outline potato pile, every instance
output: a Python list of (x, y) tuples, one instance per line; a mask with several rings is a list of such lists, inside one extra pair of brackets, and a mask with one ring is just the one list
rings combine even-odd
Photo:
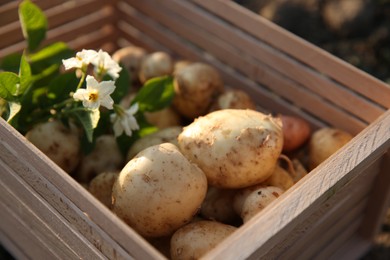
[[(174, 77), (175, 96), (171, 107), (146, 115), (147, 120), (159, 127), (159, 131), (141, 138), (131, 147), (126, 156), (121, 155), (111, 136), (102, 136), (93, 152), (76, 163), (78, 167), (69, 164), (70, 159), (64, 155), (79, 153), (69, 150), (68, 142), (46, 139), (46, 145), (42, 149), (46, 152), (55, 148), (57, 156), (51, 156), (54, 161), (70, 171), (76, 169), (75, 178), (86, 184), (90, 192), (119, 217), (168, 257), (172, 259), (197, 259), (210, 250), (262, 210), (281, 196), (312, 169), (317, 166), (353, 137), (340, 129), (330, 128), (314, 129), (302, 118), (290, 115), (273, 115), (260, 111), (250, 96), (241, 90), (225, 86), (219, 72), (208, 64), (183, 60), (176, 61), (168, 54), (163, 52), (147, 53), (144, 49), (131, 46), (117, 51), (112, 57), (123, 64), (133, 76), (133, 83), (139, 83), (156, 76), (170, 75)], [(41, 132), (46, 128), (42, 127), (37, 130), (33, 129), (26, 137), (32, 142), (42, 138)], [(58, 128), (59, 121), (51, 126)], [(72, 134), (61, 130), (66, 135)], [(79, 147), (79, 143), (71, 141)]]

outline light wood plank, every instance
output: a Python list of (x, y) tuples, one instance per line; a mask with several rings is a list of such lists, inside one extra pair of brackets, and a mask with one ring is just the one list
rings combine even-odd
[[(214, 55), (250, 78), (267, 85), (278, 84), (273, 78), (288, 77), (291, 82), (296, 82), (306, 87), (305, 91), (316, 93), (329, 102), (334, 106), (347, 111), (364, 120), (371, 122), (384, 112), (384, 109), (354, 93), (317, 72), (267, 45), (248, 36), (237, 30), (232, 30), (230, 25), (219, 20), (213, 16), (200, 10), (195, 6), (179, 1), (170, 1), (166, 3), (162, 3), (156, 0), (149, 0), (138, 4), (144, 12), (149, 12), (150, 16), (164, 23), (174, 31), (187, 38), (192, 42), (198, 44), (204, 48), (209, 49)], [(276, 77), (272, 77), (268, 84), (262, 81), (267, 75), (268, 71), (273, 74), (277, 71)], [(288, 89), (287, 88), (277, 93), (289, 100)], [(159, 13), (154, 12), (153, 6), (158, 6)], [(137, 1), (133, 1), (133, 6)], [(308, 110), (313, 109), (308, 106)], [(306, 98), (302, 96), (301, 100)], [(360, 113), (364, 111), (367, 113)]]
[[(9, 167), (19, 174), (22, 179), (28, 183), (54, 208), (87, 239), (106, 255), (110, 258), (127, 258), (132, 257), (140, 259), (164, 259), (159, 252), (143, 239), (125, 223), (119, 219), (70, 176), (64, 172), (54, 163), (2, 119), (0, 121), (0, 143), (3, 147), (0, 151), (1, 158), (8, 163)], [(19, 158), (25, 158), (21, 162)]]
[(390, 97), (389, 86), (372, 76), (341, 60), (325, 51), (302, 39), (260, 16), (231, 1), (219, 0), (212, 1), (202, 0), (191, 0), (216, 15), (221, 17), (251, 35), (283, 51), (297, 60), (309, 65), (324, 74), (347, 86), (379, 104), (390, 109)]

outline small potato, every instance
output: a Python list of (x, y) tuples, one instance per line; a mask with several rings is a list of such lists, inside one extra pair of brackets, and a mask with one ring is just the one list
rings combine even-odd
[(127, 161), (131, 160), (136, 154), (145, 149), (151, 146), (167, 142), (175, 144), (176, 146), (178, 145), (178, 141), (177, 140), (178, 136), (182, 131), (182, 127), (180, 126), (174, 126), (166, 128), (165, 128), (151, 134), (145, 136), (137, 140), (130, 148), (127, 154)]
[(173, 75), (174, 75), (180, 70), (184, 68), (193, 63), (192, 61), (186, 60), (179, 60), (174, 63)]
[(310, 137), (311, 133), (311, 129), (309, 124), (303, 119), (299, 117), (295, 116), (284, 115), (280, 115), (281, 120), (282, 120), (284, 140), (283, 148), (283, 152), (290, 152), (296, 150), (304, 144)]
[(218, 96), (211, 106), (210, 111), (210, 112), (213, 111), (223, 109), (249, 109), (256, 110), (256, 106), (254, 102), (250, 96), (245, 92), (241, 90), (235, 89), (231, 89), (227, 90)]
[(141, 64), (140, 72), (139, 73), (139, 77), (141, 82), (144, 83), (148, 80), (155, 77), (163, 76), (167, 75), (171, 75), (173, 71), (173, 62), (171, 57), (168, 53), (162, 52), (154, 52), (147, 55), (146, 55)]
[(222, 80), (217, 70), (208, 64), (196, 62), (189, 65), (177, 71), (174, 76), (174, 80), (175, 96), (173, 100), (173, 105), (177, 112), (187, 118), (192, 119), (207, 113), (210, 106), (216, 96), (223, 91), (224, 87)]
[(156, 237), (167, 236), (171, 234), (179, 228), (192, 220), (193, 216), (198, 212), (207, 192), (207, 180), (203, 172), (197, 166), (186, 159), (180, 152), (176, 146), (170, 143), (162, 143), (145, 149), (139, 153), (131, 160), (126, 165), (120, 173), (114, 185), (112, 194), (113, 202), (112, 211), (125, 221), (128, 225), (135, 229), (139, 234), (145, 237)]
[(88, 189), (89, 192), (106, 206), (106, 207), (111, 208), (112, 200), (111, 198), (112, 190), (113, 185), (118, 176), (119, 172), (103, 172), (94, 177), (89, 184)]
[(43, 123), (37, 125), (26, 133), (25, 137), (40, 150), (67, 173), (72, 173), (79, 163), (81, 155), (79, 135), (78, 129), (71, 123), (70, 128), (66, 127), (62, 122), (55, 120)]
[(205, 200), (203, 202), (201, 208), (200, 213), (204, 218), (217, 221), (226, 224), (232, 224), (238, 223), (239, 217), (236, 213), (233, 208), (233, 199), (237, 190), (231, 189), (219, 189), (215, 187), (210, 186), (208, 189)]
[(141, 65), (143, 58), (147, 55), (147, 51), (144, 49), (140, 47), (134, 46), (128, 46), (122, 48), (118, 50), (112, 55), (112, 59), (121, 64), (129, 73), (132, 81), (134, 82), (138, 80), (138, 77)]
[(166, 107), (166, 108), (153, 112), (145, 112), (144, 114), (146, 118), (147, 121), (151, 124), (159, 128), (159, 129), (163, 129), (169, 127), (176, 126), (180, 126), (181, 124), (181, 118), (179, 114), (173, 109), (170, 107)]
[(321, 128), (314, 132), (311, 137), (309, 144), (309, 169), (314, 169), (315, 168), (352, 139), (353, 137), (352, 135), (342, 130), (334, 128)]
[(264, 182), (262, 184), (269, 186), (273, 186), (278, 187), (284, 190), (284, 191), (288, 189), (294, 185), (294, 181), (291, 175), (284, 169), (281, 166), (277, 165), (272, 175)]
[(248, 188), (250, 189), (245, 189), (236, 195), (234, 202), (236, 211), (241, 217), (244, 223), (248, 222), (252, 218), (259, 212), (262, 210), (281, 195), (282, 195), (284, 191), (281, 188), (272, 186), (257, 185), (257, 186)]
[(199, 221), (188, 224), (177, 230), (173, 235), (171, 239), (171, 260), (185, 260), (200, 259), (202, 256), (215, 247), (235, 231), (238, 229), (236, 227), (224, 224), (214, 221)]
[(108, 171), (120, 171), (120, 170), (124, 163), (124, 157), (121, 152), (113, 135), (102, 135), (97, 138), (95, 146), (92, 152), (83, 157), (77, 170), (75, 178), (81, 182), (90, 182), (92, 178), (93, 178), (100, 173)]
[(278, 158), (281, 153), (283, 143), (282, 126), (278, 119), (253, 110), (225, 109), (212, 112), (202, 117), (197, 118), (194, 122), (184, 128), (178, 139), (180, 149), (184, 155), (199, 166), (205, 173), (208, 179), (209, 185), (221, 188), (241, 188), (251, 186), (265, 181), (273, 172), (277, 164)]

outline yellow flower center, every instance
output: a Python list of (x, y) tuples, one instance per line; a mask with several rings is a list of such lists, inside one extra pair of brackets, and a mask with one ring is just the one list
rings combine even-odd
[(96, 92), (90, 92), (88, 98), (89, 101), (96, 102), (94, 101), (98, 100), (98, 93)]

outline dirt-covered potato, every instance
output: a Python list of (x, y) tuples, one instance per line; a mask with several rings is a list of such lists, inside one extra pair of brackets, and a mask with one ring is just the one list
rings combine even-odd
[(42, 123), (35, 126), (26, 133), (25, 137), (40, 150), (67, 173), (71, 173), (76, 168), (80, 161), (81, 152), (80, 147), (79, 130), (72, 124), (67, 128), (62, 122), (55, 120), (43, 123)]
[(171, 107), (166, 107), (166, 108), (153, 112), (145, 112), (144, 115), (147, 121), (151, 124), (161, 129), (174, 126), (180, 126), (182, 122), (181, 121), (181, 116)]
[(173, 144), (178, 145), (178, 141), (177, 140), (178, 136), (182, 131), (182, 127), (180, 126), (173, 126), (171, 127), (165, 128), (151, 134), (145, 136), (141, 138), (134, 142), (134, 143), (130, 148), (127, 154), (127, 161), (131, 160), (136, 154), (145, 149), (151, 146), (168, 142)]
[(124, 163), (124, 157), (119, 148), (115, 138), (113, 135), (102, 135), (97, 138), (95, 146), (91, 153), (88, 154), (83, 157), (77, 170), (75, 178), (81, 182), (88, 182), (97, 175), (103, 172), (112, 171), (120, 171), (120, 170)]
[(256, 110), (256, 106), (254, 102), (250, 96), (245, 92), (241, 90), (235, 89), (229, 89), (219, 95), (213, 102), (210, 109), (210, 113), (212, 111), (223, 109), (249, 109)]
[(205, 220), (191, 223), (184, 226), (178, 230), (174, 233), (171, 239), (171, 260), (186, 260), (199, 259), (206, 253), (218, 245), (222, 241), (234, 232), (237, 228), (233, 226), (221, 223), (214, 221), (209, 221)]
[(112, 192), (112, 188), (114, 183), (118, 176), (119, 172), (102, 172), (93, 178), (90, 182), (88, 186), (88, 191), (93, 195), (106, 206), (106, 207), (111, 208), (112, 200), (111, 196)]
[(193, 63), (192, 61), (186, 60), (177, 60), (179, 61), (175, 61), (174, 65), (173, 74), (174, 75), (180, 70)]
[(309, 142), (309, 169), (314, 169), (315, 168), (352, 139), (353, 137), (352, 135), (342, 130), (334, 128), (322, 128), (315, 131), (312, 135)]
[(208, 189), (205, 200), (203, 201), (200, 212), (201, 216), (207, 219), (214, 220), (226, 224), (233, 224), (238, 223), (239, 217), (233, 208), (233, 199), (235, 195), (236, 191), (235, 189), (221, 189), (214, 187), (210, 186)]
[(184, 155), (199, 166), (205, 173), (208, 179), (209, 185), (224, 188), (239, 188), (251, 186), (264, 181), (272, 174), (276, 165), (283, 146), (283, 140), (282, 127), (279, 119), (253, 110), (225, 109), (212, 112), (202, 117), (197, 118), (194, 122), (185, 127), (179, 136), (178, 141), (180, 149)]
[(261, 184), (246, 188), (240, 191), (235, 195), (234, 202), (234, 208), (241, 217), (244, 223), (245, 223), (259, 212), (262, 210), (281, 195), (282, 195), (284, 191), (281, 188), (272, 186), (266, 186)]
[(112, 197), (113, 201), (112, 210), (130, 226), (134, 228), (140, 234), (145, 237), (157, 237), (169, 235), (182, 226), (191, 221), (194, 215), (198, 212), (207, 192), (207, 180), (201, 169), (184, 157), (176, 146), (170, 143), (165, 143), (147, 148), (140, 152), (131, 160), (126, 165), (120, 173), (113, 187)]
[(282, 195), (284, 191), (280, 188), (272, 186), (265, 186), (267, 187), (262, 187), (251, 192), (245, 200), (241, 213), (241, 217), (244, 223), (245, 223), (259, 212), (262, 210), (272, 202), (278, 198)]
[(167, 75), (171, 75), (173, 71), (173, 61), (170, 55), (167, 53), (159, 51), (160, 52), (154, 52), (149, 54), (145, 56), (141, 64), (141, 66), (139, 74), (139, 78), (142, 83), (143, 83), (150, 79), (154, 77), (164, 76)]
[(128, 71), (133, 82), (139, 79), (138, 78), (138, 77), (141, 65), (143, 58), (147, 55), (147, 51), (144, 49), (140, 47), (134, 46), (128, 46), (122, 48), (118, 50), (112, 55), (112, 59), (119, 63)]
[(284, 191), (288, 189), (294, 185), (294, 181), (292, 177), (289, 173), (289, 172), (282, 168), (281, 166), (277, 165), (272, 175), (264, 182), (262, 184), (269, 186), (273, 186), (278, 187), (284, 190)]
[(223, 83), (218, 71), (211, 66), (205, 63), (195, 62), (175, 72), (174, 79), (175, 96), (173, 100), (173, 106), (178, 112), (180, 114), (190, 119), (193, 119), (201, 115), (206, 114), (215, 97), (223, 91), (224, 87)]

